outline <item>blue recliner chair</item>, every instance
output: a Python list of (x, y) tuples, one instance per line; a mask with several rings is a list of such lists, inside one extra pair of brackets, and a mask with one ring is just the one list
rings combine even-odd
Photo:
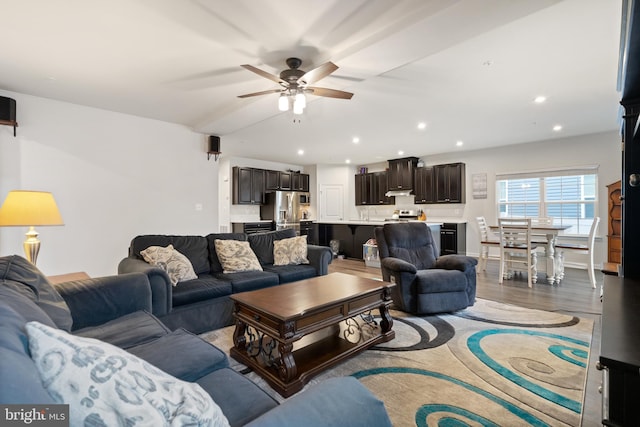
[(439, 251), (432, 237), (430, 228), (424, 223), (415, 222), (386, 224), (376, 228), (375, 232), (380, 259), (383, 280), (397, 283), (392, 292), (392, 298), (397, 309), (418, 315), (457, 311), (475, 304), (477, 259), (462, 255), (446, 255), (438, 257)]

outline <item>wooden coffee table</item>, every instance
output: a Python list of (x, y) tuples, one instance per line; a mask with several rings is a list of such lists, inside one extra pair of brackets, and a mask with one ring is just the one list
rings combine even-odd
[[(301, 390), (312, 376), (378, 343), (389, 341), (396, 336), (392, 329), (393, 321), (388, 310), (391, 300), (391, 289), (395, 284), (339, 273), (333, 273), (328, 275), (249, 292), (235, 294), (230, 297), (235, 303), (236, 326), (233, 337), (234, 345), (229, 352), (233, 358), (250, 367), (263, 378), (282, 396), (287, 397)], [(380, 316), (379, 323), (369, 312), (377, 309)]]

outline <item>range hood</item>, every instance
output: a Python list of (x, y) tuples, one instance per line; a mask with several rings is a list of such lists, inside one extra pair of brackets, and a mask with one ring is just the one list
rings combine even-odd
[(410, 190), (390, 190), (385, 193), (386, 198), (387, 197), (406, 196), (411, 196), (413, 190), (409, 189)]

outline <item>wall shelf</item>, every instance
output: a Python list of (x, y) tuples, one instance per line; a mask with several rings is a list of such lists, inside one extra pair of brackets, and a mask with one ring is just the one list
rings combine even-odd
[(3, 125), (12, 126), (14, 131), (14, 138), (16, 135), (16, 127), (18, 127), (18, 125), (17, 121), (13, 120), (0, 120), (0, 125)]

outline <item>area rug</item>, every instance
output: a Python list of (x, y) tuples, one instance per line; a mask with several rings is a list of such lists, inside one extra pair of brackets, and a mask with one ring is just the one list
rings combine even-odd
[[(593, 326), (593, 321), (562, 314), (529, 309), (478, 299), (473, 307), (451, 314), (418, 317), (392, 310), (396, 339), (372, 348), (314, 377), (306, 387), (330, 377), (351, 375), (357, 378), (384, 403), (394, 426), (580, 426)], [(228, 352), (232, 344), (233, 326), (201, 335), (205, 339)], [(285, 400), (252, 371), (230, 358), (232, 367), (248, 376), (278, 401)]]

